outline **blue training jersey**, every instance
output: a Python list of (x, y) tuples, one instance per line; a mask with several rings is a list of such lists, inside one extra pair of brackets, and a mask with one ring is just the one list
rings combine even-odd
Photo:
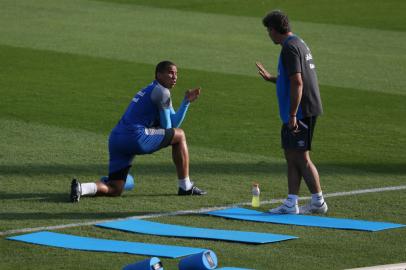
[(117, 132), (124, 132), (126, 131), (131, 132), (141, 128), (145, 128), (158, 127), (160, 123), (160, 110), (173, 108), (169, 89), (164, 87), (156, 81), (154, 81), (149, 85), (141, 90), (135, 95), (119, 122), (113, 130)]

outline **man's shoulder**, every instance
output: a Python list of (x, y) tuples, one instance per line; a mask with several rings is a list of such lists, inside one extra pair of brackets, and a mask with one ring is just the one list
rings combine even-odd
[(304, 55), (309, 52), (310, 52), (310, 49), (304, 41), (300, 37), (296, 36), (294, 36), (284, 44), (281, 53), (284, 56), (297, 56)]
[(299, 36), (295, 35), (292, 35), (287, 38), (287, 40), (283, 43), (283, 47), (295, 47), (303, 45), (307, 45), (306, 44), (303, 39)]
[(157, 94), (162, 95), (170, 95), (170, 90), (166, 88), (156, 81), (155, 81), (151, 84), (152, 86), (152, 91)]
[(299, 50), (309, 50), (310, 52), (310, 49), (306, 43), (303, 39), (297, 36), (295, 37), (297, 38), (292, 39), (292, 40), (289, 45), (298, 49)]
[(156, 104), (159, 106), (160, 106), (164, 105), (166, 107), (171, 105), (171, 97), (170, 90), (161, 85), (162, 84), (157, 83), (152, 90), (151, 95), (151, 100)]

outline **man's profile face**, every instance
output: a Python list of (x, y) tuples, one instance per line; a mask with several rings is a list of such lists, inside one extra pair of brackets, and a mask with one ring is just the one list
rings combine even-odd
[(174, 65), (170, 65), (167, 70), (163, 71), (162, 73), (158, 72), (157, 75), (157, 79), (160, 84), (166, 88), (170, 89), (174, 87), (176, 85), (177, 77), (177, 67)]
[(276, 32), (273, 28), (269, 27), (267, 29), (269, 37), (270, 37), (274, 44), (278, 44), (278, 42), (276, 40)]

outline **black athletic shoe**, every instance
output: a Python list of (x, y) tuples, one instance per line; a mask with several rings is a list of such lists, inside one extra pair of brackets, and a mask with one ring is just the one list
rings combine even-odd
[(71, 191), (70, 196), (71, 202), (79, 202), (81, 194), (81, 188), (80, 183), (77, 179), (73, 179), (71, 183)]
[(185, 195), (206, 195), (207, 193), (206, 191), (202, 190), (195, 186), (194, 186), (189, 190), (185, 191), (185, 190), (179, 187), (178, 191), (178, 195), (182, 196)]

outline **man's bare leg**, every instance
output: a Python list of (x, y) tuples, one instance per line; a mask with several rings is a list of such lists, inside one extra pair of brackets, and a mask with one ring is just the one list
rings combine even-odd
[(172, 155), (173, 161), (176, 167), (177, 174), (179, 179), (183, 179), (187, 177), (189, 177), (189, 155), (188, 150), (185, 133), (182, 129), (176, 128), (174, 130), (174, 135), (171, 142), (172, 148)]
[(173, 161), (175, 165), (179, 181), (179, 186), (178, 195), (205, 195), (206, 193), (205, 191), (201, 190), (195, 186), (193, 182), (190, 181), (189, 174), (189, 154), (185, 134), (183, 130), (175, 127), (174, 131), (174, 135), (171, 142), (172, 148), (172, 155)]

